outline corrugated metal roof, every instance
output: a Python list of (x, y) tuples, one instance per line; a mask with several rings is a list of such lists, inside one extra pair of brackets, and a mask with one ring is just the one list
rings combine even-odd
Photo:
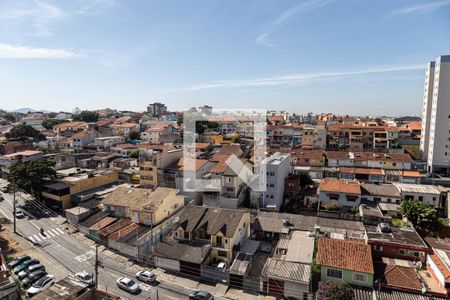
[(266, 263), (265, 269), (267, 278), (272, 278), (281, 280), (285, 280), (297, 282), (309, 283), (311, 276), (311, 266), (306, 264), (285, 261), (269, 258)]

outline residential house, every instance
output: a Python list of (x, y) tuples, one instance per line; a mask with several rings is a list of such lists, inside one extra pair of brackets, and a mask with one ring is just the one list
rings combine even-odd
[(7, 178), (11, 172), (11, 170), (17, 165), (29, 161), (34, 161), (43, 159), (43, 152), (39, 151), (29, 150), (18, 152), (1, 156), (0, 157), (0, 178)]
[(140, 132), (140, 125), (137, 123), (123, 123), (121, 124), (115, 124), (111, 125), (113, 135), (117, 135), (122, 136), (128, 138), (131, 132)]
[(234, 259), (234, 252), (237, 251), (250, 236), (250, 213), (242, 211), (229, 209), (217, 208), (211, 208), (192, 206), (187, 206), (179, 215), (179, 220), (174, 226), (174, 230), (173, 237), (181, 241), (191, 241), (195, 240), (202, 241), (211, 245), (211, 252), (210, 261), (216, 262), (221, 260), (230, 266)]
[(93, 147), (98, 151), (108, 151), (110, 148), (120, 144), (124, 144), (126, 142), (126, 138), (123, 136), (108, 136), (106, 137), (100, 137), (96, 138), (92, 146)]
[(141, 139), (144, 141), (157, 144), (162, 143), (172, 143), (176, 141), (179, 137), (178, 131), (173, 124), (169, 123), (158, 123), (153, 125), (145, 131), (141, 133)]
[(333, 203), (342, 207), (352, 207), (359, 206), (361, 199), (361, 188), (359, 182), (355, 181), (347, 180), (342, 180), (331, 178), (326, 178), (321, 180), (319, 190), (319, 197), (321, 205), (325, 205), (331, 203)]
[(261, 277), (266, 281), (267, 291), (268, 294), (280, 297), (295, 297), (303, 300), (311, 292), (311, 266), (313, 258), (314, 248), (314, 243), (315, 237), (309, 236), (307, 231), (293, 231), (288, 235), (283, 235), (277, 243), (273, 256), (267, 260), (262, 272)]
[(425, 262), (426, 256), (428, 251), (428, 247), (413, 227), (402, 227), (390, 226), (386, 224), (383, 228), (381, 225), (374, 226), (370, 225), (366, 225), (366, 239), (372, 250), (374, 258), (379, 258), (384, 257)]
[[(208, 190), (202, 193), (202, 203), (206, 206), (228, 208), (237, 208), (247, 198), (248, 188), (239, 174), (244, 167), (249, 167), (248, 162), (242, 160), (235, 156), (217, 154), (204, 164), (211, 163), (214, 165), (208, 170), (208, 175), (204, 176), (211, 180), (211, 184), (205, 187)], [(235, 165), (233, 169), (229, 166)]]
[(400, 193), (394, 185), (390, 184), (379, 184), (361, 183), (361, 193), (362, 191), (361, 200), (364, 201), (368, 201), (378, 203), (400, 203), (401, 199)]
[(445, 190), (439, 186), (431, 185), (418, 184), (414, 184), (392, 183), (399, 190), (402, 200), (414, 200), (423, 202), (431, 205), (437, 208), (445, 209), (445, 201), (444, 192)]
[(53, 127), (53, 133), (57, 135), (58, 136), (63, 136), (67, 137), (71, 136), (75, 133), (85, 130), (89, 129), (89, 124), (85, 122), (64, 122)]
[(107, 196), (102, 200), (103, 206), (103, 210), (116, 217), (129, 218), (135, 223), (146, 225), (155, 226), (157, 225), (174, 214), (184, 206), (184, 198), (182, 195), (178, 195), (174, 189), (162, 187), (157, 188), (154, 192), (150, 189), (127, 187), (123, 186), (118, 188)]
[(86, 131), (81, 131), (76, 133), (71, 136), (72, 143), (71, 147), (77, 150), (81, 150), (85, 148), (95, 140), (97, 134), (94, 130), (90, 131), (84, 130)]
[(343, 167), (339, 167), (339, 178), (342, 179), (354, 180), (355, 179), (361, 182), (383, 182), (384, 180), (384, 171), (381, 169), (356, 168)]
[(344, 240), (321, 237), (318, 242), (317, 259), (316, 257), (317, 265), (320, 266), (322, 281), (331, 280), (341, 281), (349, 284), (366, 287), (372, 287), (373, 283), (374, 271), (372, 256), (372, 251), (370, 246), (362, 242), (350, 240)]

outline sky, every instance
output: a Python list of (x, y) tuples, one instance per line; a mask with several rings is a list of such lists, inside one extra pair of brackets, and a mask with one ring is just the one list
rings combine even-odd
[(149, 102), (165, 102), (171, 111), (207, 104), (217, 108), (252, 108), (289, 111), (297, 113), (320, 112), (361, 115), (397, 115), (420, 114), (424, 87), (424, 70), (427, 62), (450, 53), (450, 0), (182, 0), (0, 0), (0, 108), (11, 110), (26, 107), (56, 111), (72, 111), (77, 107), (85, 109), (113, 108), (123, 110), (145, 111)]

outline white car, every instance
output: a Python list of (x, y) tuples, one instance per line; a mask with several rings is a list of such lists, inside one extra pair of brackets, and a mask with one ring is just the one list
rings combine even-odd
[(52, 275), (46, 275), (38, 280), (27, 290), (27, 294), (30, 296), (35, 295), (45, 290), (51, 286), (55, 281), (54, 280), (54, 276)]
[(156, 280), (156, 276), (153, 272), (149, 271), (141, 271), (136, 274), (136, 278), (141, 281), (148, 283), (154, 283)]
[(22, 211), (18, 210), (17, 210), (15, 214), (16, 216), (16, 218), (21, 219), (25, 217), (25, 215)]
[(140, 288), (139, 284), (132, 280), (132, 279), (125, 277), (119, 277), (121, 278), (117, 279), (116, 283), (118, 287), (132, 294), (135, 294), (139, 292)]
[(85, 271), (82, 271), (75, 274), (75, 279), (83, 283), (89, 285), (87, 286), (91, 287), (95, 284), (94, 279), (92, 275)]

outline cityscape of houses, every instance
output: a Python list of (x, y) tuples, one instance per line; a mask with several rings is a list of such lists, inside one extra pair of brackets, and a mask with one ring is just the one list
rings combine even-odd
[[(277, 298), (318, 299), (325, 282), (336, 282), (350, 286), (356, 299), (446, 299), (450, 290), (450, 120), (450, 56), (441, 56), (426, 66), (423, 117), (356, 116), (325, 113), (300, 115), (285, 111), (267, 111), (265, 133), (265, 159), (257, 161), (253, 154), (255, 146), (253, 123), (248, 120), (217, 117), (212, 106), (193, 107), (190, 111), (212, 116), (214, 121), (197, 122), (194, 145), (190, 145), (192, 159), (186, 156), (184, 113), (172, 111), (164, 103), (156, 102), (148, 105), (146, 111), (137, 112), (109, 109), (69, 112), (0, 112), (0, 177), (35, 197), (31, 204), (36, 202), (63, 217), (65, 222), (94, 242), (126, 257), (178, 276), (225, 286), (225, 290), (237, 289), (246, 294), (270, 295)], [(252, 171), (265, 165), (265, 191), (253, 191), (241, 176), (243, 171), (230, 166), (233, 161)], [(39, 168), (42, 162), (48, 163), (55, 172), (42, 178), (38, 185), (29, 184), (19, 171), (21, 166)], [(220, 181), (220, 188), (201, 191), (186, 189), (187, 174), (193, 178)], [(39, 236), (29, 235), (29, 242), (40, 244)], [(426, 209), (429, 213), (425, 215), (415, 210)]]

